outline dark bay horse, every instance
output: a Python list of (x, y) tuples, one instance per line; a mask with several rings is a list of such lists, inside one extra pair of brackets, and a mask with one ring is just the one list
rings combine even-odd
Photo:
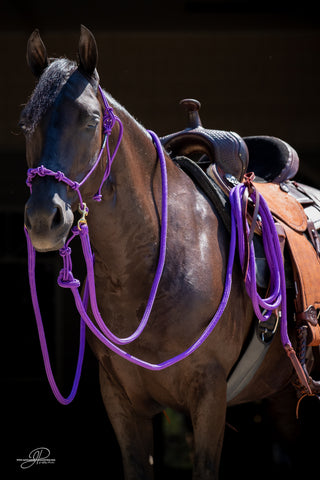
[[(204, 480), (217, 478), (225, 427), (227, 379), (240, 354), (249, 332), (253, 316), (251, 301), (246, 293), (240, 266), (236, 261), (230, 298), (221, 320), (204, 344), (185, 360), (161, 371), (150, 371), (128, 362), (104, 346), (92, 333), (88, 331), (88, 341), (99, 362), (101, 390), (104, 404), (120, 445), (126, 479), (153, 479), (153, 441), (152, 418), (168, 406), (190, 415), (194, 433), (194, 479)], [(102, 188), (102, 200), (99, 204), (93, 200), (104, 175), (107, 160), (105, 150), (97, 167), (81, 188), (81, 194), (89, 209), (87, 220), (95, 259), (94, 273), (98, 304), (101, 315), (112, 332), (120, 336), (128, 336), (137, 328), (144, 310), (158, 261), (161, 218), (161, 175), (157, 152), (149, 133), (107, 93), (108, 101), (123, 124), (123, 137), (109, 176)], [(166, 262), (149, 323), (140, 337), (125, 348), (129, 353), (152, 363), (159, 363), (187, 349), (205, 328), (217, 309), (223, 293), (229, 244), (229, 236), (214, 207), (183, 171), (165, 154), (168, 179), (168, 229)], [(48, 60), (45, 48), (37, 30), (29, 38), (27, 53), (28, 63), (39, 82), (22, 113), (20, 124), (26, 136), (26, 152), (29, 169), (42, 165), (54, 171), (62, 171), (67, 177), (80, 182), (89, 171), (101, 148), (102, 140), (104, 103), (98, 88), (97, 49), (94, 37), (86, 28), (81, 27), (78, 64), (66, 59)], [(32, 193), (25, 207), (25, 224), (35, 249), (40, 252), (60, 249), (65, 243), (73, 223), (78, 201), (76, 192), (66, 184), (51, 177), (36, 177), (32, 184)], [(295, 395), (290, 385), (293, 370), (277, 335), (253, 380), (231, 403), (236, 404), (284, 394), (291, 398), (282, 414), (285, 423), (294, 425)], [(114, 150), (120, 129), (116, 123), (110, 138), (110, 149)]]

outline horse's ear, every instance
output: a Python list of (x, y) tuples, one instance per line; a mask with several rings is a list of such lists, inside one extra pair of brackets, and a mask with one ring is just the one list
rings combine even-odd
[(48, 65), (48, 60), (46, 48), (40, 36), (38, 28), (37, 30), (36, 28), (30, 36), (28, 40), (27, 47), (27, 55), (26, 53), (27, 62), (34, 75), (38, 78), (40, 77), (44, 70)]
[(81, 30), (79, 44), (79, 66), (88, 76), (92, 76), (94, 72), (97, 65), (98, 59), (98, 52), (96, 42), (94, 37), (92, 33), (85, 26), (81, 25)]

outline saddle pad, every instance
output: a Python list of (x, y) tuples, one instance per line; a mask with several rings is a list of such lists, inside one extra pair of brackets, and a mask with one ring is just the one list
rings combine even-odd
[(228, 232), (231, 233), (231, 221), (230, 204), (227, 196), (212, 178), (207, 175), (197, 164), (187, 157), (180, 156), (174, 158), (174, 162), (185, 172), (206, 195), (212, 203), (220, 216)]
[(261, 193), (268, 205), (270, 210), (275, 217), (293, 229), (298, 232), (304, 232), (307, 228), (307, 218), (303, 208), (295, 198), (288, 193), (283, 191), (278, 184), (270, 183), (263, 183), (253, 182), (255, 187), (259, 193)]

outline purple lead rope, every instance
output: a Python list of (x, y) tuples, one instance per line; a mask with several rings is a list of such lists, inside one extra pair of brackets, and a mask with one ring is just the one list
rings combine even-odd
[[(82, 199), (79, 189), (97, 167), (105, 147), (107, 152), (107, 160), (105, 173), (98, 191), (94, 199), (100, 202), (102, 186), (110, 174), (111, 166), (121, 141), (123, 130), (121, 121), (113, 113), (102, 91), (99, 86), (105, 108), (103, 123), (103, 130), (105, 135), (101, 149), (91, 169), (80, 184), (69, 179), (61, 172), (54, 172), (42, 166), (28, 171), (27, 184), (31, 190), (33, 178), (37, 175), (42, 176), (49, 175), (67, 184), (78, 193), (80, 207), (84, 216), (72, 230), (72, 234), (66, 244), (60, 251), (64, 266), (58, 277), (58, 284), (62, 287), (71, 289), (80, 318), (80, 342), (77, 366), (71, 393), (67, 398), (62, 396), (56, 384), (50, 362), (37, 294), (35, 276), (35, 252), (26, 228), (25, 232), (27, 237), (29, 282), (46, 373), (53, 393), (60, 403), (67, 404), (72, 401), (76, 393), (80, 378), (85, 346), (85, 325), (89, 328), (98, 339), (115, 353), (134, 364), (153, 371), (159, 371), (175, 364), (186, 358), (199, 348), (212, 332), (220, 319), (228, 302), (232, 284), (232, 275), (236, 245), (236, 233), (238, 229), (239, 256), (242, 265), (244, 261), (243, 226), (241, 200), (245, 188), (243, 184), (238, 185), (229, 193), (232, 210), (231, 219), (231, 235), (224, 291), (218, 309), (206, 328), (196, 341), (185, 351), (159, 364), (150, 363), (130, 354), (118, 346), (130, 343), (140, 336), (148, 322), (152, 309), (165, 264), (168, 211), (168, 192), (166, 162), (160, 141), (154, 132), (149, 131), (157, 151), (161, 169), (162, 187), (162, 216), (158, 264), (145, 311), (138, 328), (127, 338), (119, 338), (108, 329), (100, 314), (97, 304), (94, 277), (94, 258), (91, 248), (88, 226), (85, 217), (89, 211)], [(259, 319), (263, 321), (268, 319), (275, 308), (282, 307), (281, 328), (281, 338), (283, 345), (291, 345), (287, 332), (286, 307), (286, 294), (283, 262), (277, 234), (272, 217), (265, 201), (261, 197), (259, 213), (261, 214), (263, 229), (263, 242), (270, 271), (271, 291), (268, 298), (263, 299), (258, 295), (255, 277), (254, 248), (251, 243), (249, 267), (246, 283), (247, 291), (252, 300), (254, 310)], [(87, 275), (83, 301), (79, 292), (80, 282), (73, 277), (72, 269), (70, 241), (79, 234), (87, 269)], [(119, 137), (114, 151), (111, 157), (108, 140), (112, 129), (116, 121), (119, 125)], [(89, 298), (92, 311), (98, 327), (93, 322), (87, 314), (87, 307)]]
[[(55, 381), (51, 366), (43, 324), (37, 294), (35, 276), (35, 263), (36, 255), (26, 228), (25, 226), (25, 232), (27, 240), (28, 256), (28, 264), (29, 280), (31, 295), (36, 321), (40, 343), (46, 373), (50, 386), (55, 397), (61, 404), (66, 405), (72, 402), (77, 392), (78, 387), (81, 375), (84, 354), (85, 346), (85, 322), (80, 318), (80, 334), (78, 360), (73, 385), (70, 393), (68, 397), (64, 397), (60, 392)], [(86, 286), (85, 288), (83, 302), (85, 310), (87, 308), (88, 298), (88, 290)]]

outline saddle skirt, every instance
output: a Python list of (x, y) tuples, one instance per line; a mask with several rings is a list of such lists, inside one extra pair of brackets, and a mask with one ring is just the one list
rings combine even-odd
[[(317, 311), (320, 310), (320, 263), (319, 236), (314, 224), (305, 212), (301, 203), (289, 192), (293, 192), (294, 185), (290, 184), (290, 190), (284, 191), (281, 185), (269, 183), (254, 183), (255, 188), (265, 199), (276, 222), (280, 223), (284, 233), (291, 259), (296, 296), (294, 300), (297, 322), (308, 322), (309, 326), (309, 333), (308, 344), (314, 346), (320, 344), (320, 327), (317, 320)], [(320, 208), (319, 204), (318, 216), (320, 220)], [(309, 187), (304, 186), (305, 193)], [(295, 189), (300, 188), (297, 183)], [(283, 186), (287, 187), (288, 183)]]

